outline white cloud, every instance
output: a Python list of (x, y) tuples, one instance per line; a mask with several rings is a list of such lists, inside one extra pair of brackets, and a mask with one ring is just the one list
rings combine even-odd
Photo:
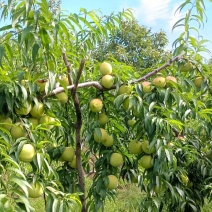
[(148, 24), (154, 25), (158, 19), (160, 19), (167, 20), (170, 16), (170, 6), (171, 0), (140, 0), (139, 3), (138, 7), (133, 8), (135, 12), (134, 14), (137, 19)]
[(134, 7), (133, 6), (134, 15), (138, 21), (145, 25), (152, 26), (160, 25), (161, 23), (164, 24), (160, 27), (164, 28), (168, 28), (171, 29), (176, 22), (177, 21), (185, 15), (181, 13), (175, 13), (176, 9), (180, 5), (181, 1), (176, 2), (175, 0), (139, 0), (139, 2), (138, 6)]
[[(184, 17), (185, 17), (185, 12), (179, 12), (179, 11), (175, 13), (175, 12), (179, 5), (177, 5), (179, 4), (175, 5), (171, 11), (169, 20), (168, 21), (169, 28), (172, 29), (172, 28), (177, 21)], [(175, 30), (180, 31), (180, 28), (178, 27), (178, 28), (173, 29)]]

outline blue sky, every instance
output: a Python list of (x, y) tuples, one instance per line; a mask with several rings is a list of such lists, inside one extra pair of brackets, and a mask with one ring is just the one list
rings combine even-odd
[[(124, 8), (132, 8), (134, 15), (140, 24), (151, 28), (154, 33), (162, 29), (167, 35), (170, 42), (166, 49), (171, 49), (172, 43), (177, 37), (180, 32), (180, 28), (172, 32), (172, 27), (174, 23), (182, 17), (184, 17), (183, 13), (180, 14), (178, 13), (174, 15), (176, 9), (182, 1), (180, 0), (105, 0), (107, 1), (99, 0), (62, 0), (62, 9), (66, 10), (69, 12), (78, 13), (80, 8), (85, 8), (88, 10), (100, 10), (104, 14), (109, 14), (114, 11), (115, 13), (122, 10)], [(205, 0), (206, 7), (208, 20), (204, 27), (204, 29), (200, 29), (200, 34), (203, 35), (203, 38), (212, 41), (212, 12), (211, 14), (212, 8), (212, 3), (209, 2), (209, 0)], [(210, 42), (206, 44), (207, 48), (212, 52), (212, 43)], [(204, 54), (205, 57), (210, 58), (212, 55)]]
[[(85, 8), (88, 10), (101, 10), (102, 14), (107, 15), (113, 12), (117, 13), (125, 8), (129, 8), (133, 9), (134, 15), (140, 24), (148, 27), (152, 29), (152, 32), (157, 32), (161, 30), (165, 31), (167, 35), (169, 42), (168, 46), (166, 48), (171, 51), (173, 41), (177, 38), (180, 32), (180, 27), (172, 33), (172, 28), (175, 22), (181, 18), (184, 17), (185, 13), (178, 14), (180, 13), (175, 14), (176, 8), (185, 0), (62, 0), (62, 9), (70, 13), (79, 13), (80, 8)], [(211, 41), (206, 44), (207, 48), (212, 52), (212, 4), (209, 0), (204, 0), (206, 7), (206, 11), (208, 20), (203, 29), (198, 30), (203, 37), (203, 38)], [(212, 57), (212, 53), (209, 54), (202, 54), (208, 59)], [(0, 27), (2, 27), (5, 23), (0, 22)]]

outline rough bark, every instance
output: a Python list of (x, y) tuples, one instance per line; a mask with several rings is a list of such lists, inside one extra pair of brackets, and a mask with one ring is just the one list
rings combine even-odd
[(67, 57), (65, 51), (63, 51), (62, 54), (63, 60), (66, 66), (68, 74), (68, 77), (69, 85), (72, 85), (73, 84), (72, 75), (72, 68), (70, 63), (68, 62)]
[(85, 187), (84, 177), (82, 165), (81, 152), (82, 147), (81, 146), (81, 133), (82, 119), (82, 115), (80, 107), (80, 102), (77, 93), (77, 89), (80, 77), (84, 68), (85, 60), (82, 60), (80, 66), (77, 76), (76, 81), (74, 85), (74, 87), (72, 91), (72, 96), (74, 103), (76, 114), (76, 126), (75, 124), (76, 130), (76, 159), (77, 163), (78, 179), (81, 189), (82, 194), (80, 197), (80, 198), (82, 205), (82, 212), (86, 212), (87, 210), (86, 204)]
[[(67, 89), (71, 91), (72, 98), (74, 103), (76, 114), (75, 133), (76, 131), (76, 152), (75, 150), (77, 166), (78, 176), (78, 181), (81, 189), (82, 195), (80, 195), (80, 199), (82, 204), (82, 212), (87, 212), (86, 202), (85, 187), (84, 177), (82, 165), (81, 152), (82, 147), (81, 146), (81, 133), (82, 119), (82, 115), (80, 106), (80, 102), (77, 94), (77, 90), (80, 78), (85, 64), (85, 60), (82, 60), (80, 64), (79, 70), (76, 79), (75, 83), (73, 86), (72, 72), (72, 68), (69, 62), (65, 53), (65, 51), (63, 51), (62, 54), (63, 60), (67, 68), (67, 69), (69, 84), (68, 88), (70, 87), (73, 89)], [(57, 88), (60, 90), (61, 88), (62, 87)]]

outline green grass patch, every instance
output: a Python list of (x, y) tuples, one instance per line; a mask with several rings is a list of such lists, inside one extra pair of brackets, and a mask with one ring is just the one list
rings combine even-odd
[(44, 198), (42, 197), (34, 199), (32, 199), (30, 197), (30, 202), (32, 207), (34, 207), (35, 211), (36, 212), (45, 212), (45, 207)]
[(138, 210), (139, 202), (143, 200), (144, 195), (136, 185), (137, 184), (125, 184), (125, 185), (118, 189), (117, 190), (117, 195), (115, 201), (115, 202), (107, 200), (105, 206), (105, 211), (120, 212), (137, 212)]
[[(125, 184), (118, 187), (117, 191), (117, 195), (115, 199), (115, 202), (108, 199), (106, 201), (105, 208), (105, 212), (109, 212), (107, 211), (114, 212), (137, 212), (140, 203), (144, 197), (146, 193), (142, 193), (136, 184)], [(35, 208), (35, 212), (45, 212), (45, 207), (44, 200), (41, 196), (40, 198), (34, 199), (30, 199), (31, 205)], [(201, 212), (212, 212), (212, 202), (210, 202), (206, 201), (206, 205), (202, 208)], [(92, 180), (88, 179), (85, 180), (87, 189), (91, 186), (92, 182)]]

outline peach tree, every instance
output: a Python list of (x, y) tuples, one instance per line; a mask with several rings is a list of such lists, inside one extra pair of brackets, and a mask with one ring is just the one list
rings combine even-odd
[[(163, 51), (163, 56), (159, 54), (160, 46), (151, 50), (151, 63), (140, 69), (131, 62), (131, 58), (148, 58), (145, 51), (139, 50), (139, 57), (133, 57), (128, 49), (123, 50), (127, 43), (126, 39), (117, 45), (124, 44), (118, 57), (113, 56), (114, 50), (109, 44), (125, 32), (127, 26), (137, 26), (130, 10), (107, 16), (102, 16), (96, 12), (81, 9), (79, 14), (67, 14), (60, 10), (60, 4), (54, 1), (40, 0), (11, 0), (7, 3), (1, 3), (1, 19), (9, 23), (0, 28), (0, 148), (0, 208), (5, 211), (35, 211), (30, 204), (29, 198), (43, 197), (46, 211), (103, 211), (106, 198), (114, 199), (119, 183), (136, 183), (146, 197), (140, 200), (139, 211), (200, 211), (206, 199), (211, 200), (211, 170), (212, 166), (211, 133), (211, 105), (211, 67), (201, 55), (201, 51), (208, 51), (204, 45), (207, 40), (200, 40), (190, 35), (198, 30), (193, 22), (203, 24), (205, 20), (205, 6), (202, 0), (193, 1), (190, 9), (190, 1), (186, 1), (179, 6), (178, 11), (188, 9), (186, 15), (175, 24), (173, 28), (181, 27), (182, 32), (173, 45), (175, 50), (171, 53)], [(105, 49), (112, 51), (105, 59), (100, 49), (104, 40)], [(92, 185), (87, 191), (85, 188), (85, 181), (88, 177), (92, 179)], [(124, 51), (128, 57), (127, 63), (120, 59)], [(139, 40), (134, 39), (135, 46)], [(168, 55), (165, 63), (164, 55)], [(101, 57), (96, 56), (99, 51)]]

